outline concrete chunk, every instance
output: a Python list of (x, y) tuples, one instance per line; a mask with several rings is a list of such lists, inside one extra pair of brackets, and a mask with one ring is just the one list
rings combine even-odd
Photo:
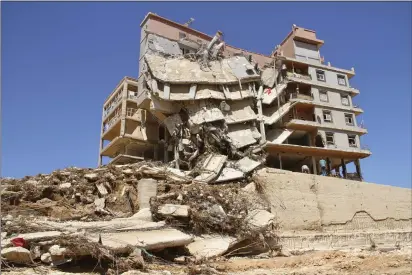
[(108, 194), (108, 192), (104, 185), (101, 183), (97, 184), (96, 185), (96, 186), (100, 195), (104, 196)]
[(206, 258), (210, 258), (220, 256), (226, 252), (236, 241), (236, 239), (232, 237), (226, 236), (217, 236), (215, 237), (208, 237), (201, 240), (196, 241), (187, 245), (187, 249), (188, 249), (190, 254), (197, 257)]
[(258, 167), (261, 163), (258, 162), (251, 159), (247, 157), (245, 157), (243, 158), (237, 162), (236, 163), (236, 167), (237, 165), (238, 169), (245, 173), (248, 173), (252, 171)]
[(187, 205), (183, 205), (167, 204), (163, 204), (165, 205), (161, 205), (158, 210), (158, 214), (164, 215), (164, 216), (183, 217), (188, 217), (188, 211), (190, 207)]
[(138, 195), (139, 207), (142, 208), (149, 208), (150, 206), (150, 198), (157, 195), (157, 181), (153, 179), (150, 179), (146, 178), (144, 179), (139, 180), (138, 185)]
[(259, 209), (251, 211), (247, 216), (246, 219), (247, 224), (251, 227), (257, 230), (260, 230), (265, 228), (274, 222), (275, 215), (265, 210), (257, 210)]
[(30, 251), (22, 247), (9, 247), (11, 248), (6, 248), (1, 250), (1, 257), (4, 258), (8, 261), (15, 263), (22, 264), (28, 264), (32, 262), (31, 255)]
[(227, 167), (225, 169), (224, 167), (218, 178), (215, 182), (218, 183), (223, 182), (240, 179), (244, 177), (244, 173), (236, 169)]
[[(184, 246), (192, 242), (193, 237), (175, 229), (161, 229), (163, 230), (158, 230), (135, 232), (106, 233), (101, 234), (102, 244), (113, 250), (117, 252), (121, 252), (126, 251), (128, 245), (137, 246), (148, 250), (159, 249), (163, 249), (169, 247)], [(92, 240), (97, 241), (99, 236), (97, 235), (91, 237)]]
[(97, 180), (98, 176), (99, 175), (95, 173), (92, 173), (84, 175), (85, 178), (90, 181), (94, 181)]
[(67, 183), (63, 183), (59, 185), (59, 188), (62, 189), (67, 189), (71, 187), (71, 183), (69, 182), (65, 182)]

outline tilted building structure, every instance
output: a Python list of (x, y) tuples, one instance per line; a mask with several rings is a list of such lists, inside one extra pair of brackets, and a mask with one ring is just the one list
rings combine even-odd
[[(361, 149), (360, 136), (368, 132), (357, 125), (356, 116), (364, 112), (353, 104), (352, 98), (360, 93), (349, 85), (349, 79), (355, 75), (354, 70), (345, 70), (325, 65), (319, 51), (324, 42), (318, 39), (314, 31), (294, 26), (288, 36), (278, 45), (270, 56), (254, 53), (224, 44), (220, 31), (213, 37), (149, 12), (141, 24), (139, 79), (125, 77), (104, 104), (99, 161), (101, 166), (103, 155), (111, 158), (110, 163), (119, 164), (149, 159), (167, 162), (174, 161), (176, 169), (191, 170), (199, 163), (203, 163), (200, 169), (214, 168), (231, 177), (250, 171), (238, 163), (246, 158), (251, 162), (245, 162), (254, 167), (261, 163), (277, 168), (299, 171), (304, 164), (310, 167), (313, 173), (318, 174), (320, 170), (318, 163), (321, 158), (327, 160), (328, 171), (341, 167), (346, 178), (346, 164), (353, 161), (357, 169), (357, 174), (361, 177), (359, 160), (370, 155), (370, 151)], [(209, 177), (206, 172), (205, 181), (224, 180), (224, 175), (214, 175)]]

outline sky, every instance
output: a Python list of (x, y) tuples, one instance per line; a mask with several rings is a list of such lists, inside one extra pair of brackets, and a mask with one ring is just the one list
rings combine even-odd
[(210, 35), (219, 30), (223, 31), (226, 44), (269, 55), (273, 49), (291, 30), (292, 24), (316, 30), (318, 38), (325, 41), (320, 54), (335, 67), (349, 69), (354, 66), (357, 75), (351, 80), (351, 86), (358, 88), (361, 93), (353, 99), (365, 112), (357, 118), (364, 121), (369, 133), (361, 138), (361, 144), (369, 147), (373, 155), (361, 161), (362, 170), (366, 181), (411, 188), (411, 23), (412, 3), (371, 2), (315, 2), (311, 3), (297, 2), (175, 2), (120, 2), (36, 2), (1, 2), (1, 64), (2, 68), (1, 99), (1, 137), (2, 177), (21, 177), (45, 173), (70, 166), (83, 167), (96, 167), (98, 158), (99, 136), (103, 102), (124, 76), (137, 77), (140, 33), (140, 23), (149, 11), (178, 22), (185, 23), (192, 16), (195, 20), (192, 27)]

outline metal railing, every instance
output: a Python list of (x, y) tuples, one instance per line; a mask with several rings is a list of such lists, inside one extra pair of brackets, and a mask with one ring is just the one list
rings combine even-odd
[(301, 74), (294, 72), (288, 71), (287, 74), (288, 77), (293, 77), (302, 79), (311, 80), (312, 80), (312, 77), (309, 75)]
[(309, 95), (301, 94), (302, 93), (298, 93), (294, 92), (296, 93), (291, 93), (290, 96), (291, 99), (301, 99), (305, 100), (312, 101), (314, 100), (313, 96)]
[(114, 125), (120, 118), (120, 112), (119, 112), (117, 113), (116, 113), (114, 117), (109, 120), (105, 125), (104, 123), (103, 129), (103, 133), (107, 132), (113, 124)]
[(138, 109), (134, 108), (127, 108), (126, 111), (126, 116), (129, 117), (133, 117), (136, 113), (137, 115)]
[(111, 102), (110, 105), (109, 105), (105, 108), (103, 116), (104, 118), (111, 113), (112, 110), (116, 108), (117, 104), (121, 101), (122, 97), (120, 92)]

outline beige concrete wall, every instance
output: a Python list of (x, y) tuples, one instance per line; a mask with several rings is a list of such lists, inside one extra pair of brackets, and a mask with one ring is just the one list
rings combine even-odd
[(264, 194), (271, 204), (272, 210), (280, 223), (283, 232), (292, 230), (303, 231), (328, 231), (379, 230), (406, 230), (411, 231), (412, 213), (412, 193), (410, 189), (395, 187), (364, 182), (352, 181), (342, 179), (297, 173), (269, 168), (265, 168), (258, 171), (254, 177), (254, 181), (263, 185)]

